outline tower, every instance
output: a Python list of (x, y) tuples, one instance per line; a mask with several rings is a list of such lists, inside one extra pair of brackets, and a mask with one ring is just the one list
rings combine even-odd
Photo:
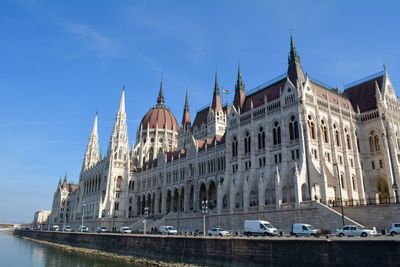
[(245, 86), (242, 79), (240, 69), (240, 64), (238, 67), (238, 72), (237, 81), (235, 87), (235, 93), (234, 100), (233, 104), (238, 112), (240, 108), (241, 110), (246, 97)]
[(82, 171), (85, 171), (94, 165), (101, 160), (101, 156), (99, 148), (98, 137), (98, 116), (96, 111), (96, 113), (92, 130), (90, 135), (89, 140), (85, 154), (83, 163), (82, 167)]
[(100, 214), (108, 214), (109, 217), (115, 218), (127, 216), (124, 212), (127, 202), (128, 185), (130, 161), (128, 138), (125, 107), (125, 90), (123, 89), (121, 96), (119, 107), (110, 140), (107, 158), (109, 162), (107, 185), (107, 190), (105, 193), (105, 200), (100, 207)]
[(295, 47), (293, 36), (291, 36), (290, 39), (290, 50), (288, 58), (288, 69), (287, 74), (289, 79), (295, 87), (296, 86), (299, 90), (299, 86), (305, 81), (305, 78), (303, 70), (301, 65), (300, 56), (299, 56)]
[(212, 138), (216, 135), (220, 135), (221, 136), (225, 133), (226, 123), (226, 114), (223, 109), (221, 101), (220, 91), (218, 83), (217, 74), (216, 72), (215, 77), (215, 82), (213, 92), (213, 96), (211, 104), (207, 117), (207, 138)]
[(185, 102), (183, 110), (182, 120), (182, 124), (180, 130), (179, 129), (178, 144), (178, 148), (186, 148), (186, 145), (188, 141), (191, 136), (191, 121), (189, 107), (188, 98), (188, 94), (186, 90)]

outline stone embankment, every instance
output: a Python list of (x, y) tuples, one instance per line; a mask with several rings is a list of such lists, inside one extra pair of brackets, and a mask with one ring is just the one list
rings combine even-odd
[(172, 236), (104, 234), (51, 232), (16, 230), (15, 235), (75, 247), (89, 249), (126, 256), (151, 260), (146, 265), (153, 261), (157, 264), (163, 264), (170, 266), (172, 262), (186, 264), (214, 266), (303, 266), (395, 266), (400, 264), (400, 239), (379, 237), (366, 239), (356, 238), (329, 239), (324, 237), (316, 238), (289, 238), (285, 237), (261, 238), (254, 237), (246, 238), (241, 237), (221, 238)]

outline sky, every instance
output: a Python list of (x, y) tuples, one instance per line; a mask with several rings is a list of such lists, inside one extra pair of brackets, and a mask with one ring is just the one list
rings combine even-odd
[[(239, 63), (247, 91), (286, 72), (290, 34), (293, 34), (304, 70), (310, 76), (329, 85), (342, 89), (345, 85), (383, 70), (385, 64), (395, 88), (400, 89), (400, 18), (398, 14), (400, 1), (240, 1), (173, 1), (100, 1), (0, 0), (0, 222), (31, 222), (36, 210), (51, 209), (53, 195), (60, 177), (66, 175), (77, 184), (86, 146), (96, 111), (99, 115), (99, 135), (101, 150), (106, 153), (119, 101), (122, 87), (125, 86), (129, 139), (131, 146), (135, 141), (136, 130), (142, 117), (155, 104), (161, 78), (163, 82), (166, 104), (181, 122), (185, 94), (188, 90), (192, 121), (198, 109), (211, 103), (214, 76), (217, 71), (220, 88), (233, 91)], [(224, 102), (232, 102), (232, 94), (225, 97)]]

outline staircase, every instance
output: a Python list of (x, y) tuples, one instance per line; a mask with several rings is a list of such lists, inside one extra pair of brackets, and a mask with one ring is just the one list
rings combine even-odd
[[(322, 229), (328, 229), (333, 230), (342, 226), (342, 218), (341, 213), (338, 212), (332, 208), (331, 208), (326, 205), (319, 202), (313, 202), (313, 206), (317, 208), (318, 208), (320, 221), (320, 226), (318, 226)], [(365, 227), (361, 224), (346, 216), (344, 216), (344, 219), (345, 225), (349, 224), (358, 226), (359, 227), (363, 228)]]

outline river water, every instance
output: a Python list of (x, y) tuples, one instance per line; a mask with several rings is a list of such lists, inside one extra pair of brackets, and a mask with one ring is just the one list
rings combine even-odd
[(141, 266), (126, 263), (122, 261), (112, 260), (102, 257), (89, 256), (77, 253), (66, 252), (66, 251), (50, 246), (32, 241), (19, 238), (4, 232), (0, 232), (0, 266), (9, 267), (129, 267), (139, 267)]

